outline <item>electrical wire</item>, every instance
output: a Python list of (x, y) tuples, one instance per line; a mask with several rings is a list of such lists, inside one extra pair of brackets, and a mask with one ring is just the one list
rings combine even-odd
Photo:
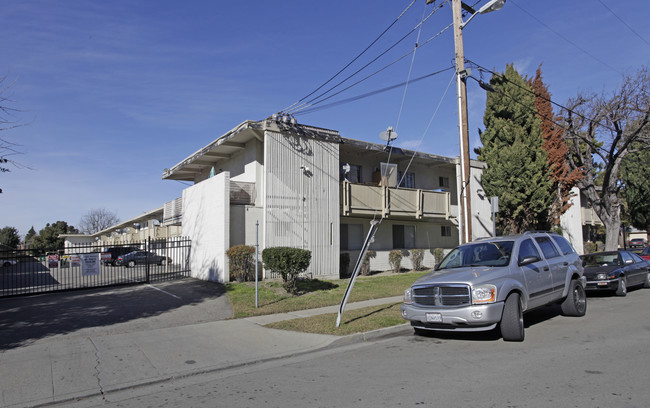
[(569, 39), (558, 32), (542, 21), (534, 15), (523, 8), (514, 1), (516, 0), (510, 0), (515, 6), (542, 25), (559, 37), (573, 46), (596, 61), (610, 69), (622, 75), (622, 73), (617, 69), (608, 64), (587, 51)]
[(297, 101), (293, 104), (283, 110), (283, 112), (288, 110), (294, 106), (298, 104), (315, 93), (321, 89), (326, 85), (333, 80), (365, 53), (367, 51), (392, 28), (411, 7), (417, 0), (413, 0), (408, 6), (387, 28), (360, 53), (334, 75), (313, 91)]
[(456, 77), (456, 73), (454, 72), (440, 100), (429, 121), (429, 122), (416, 146), (407, 166), (403, 173), (402, 177), (398, 183), (398, 186), (402, 185), (403, 180), (404, 180), (409, 169), (414, 159), (416, 152), (420, 147), (423, 141), (425, 136), (428, 132), (434, 119), (435, 118), (450, 87)]
[[(295, 114), (295, 116), (304, 115), (312, 113), (359, 100), (395, 89), (406, 85), (406, 81), (398, 84), (393, 85), (363, 94), (327, 104), (303, 110)], [(455, 65), (426, 75), (424, 75), (410, 80), (410, 84), (415, 83), (450, 70), (455, 69)]]
[(650, 45), (650, 42), (649, 42), (644, 38), (636, 31), (629, 25), (616, 14), (615, 14), (613, 10), (606, 5), (602, 0), (598, 0), (599, 3), (604, 7), (632, 32), (644, 42), (648, 45)]
[[(335, 96), (340, 94), (376, 75), (410, 55), (415, 50), (411, 50), (405, 54), (380, 69), (345, 88), (318, 101), (298, 108), (288, 113), (295, 115), (302, 111), (311, 107), (317, 105), (330, 99)], [(420, 45), (419, 43), (417, 48), (424, 46), (442, 34), (454, 24), (451, 23), (438, 33), (431, 37)]]
[[(585, 116), (580, 113), (558, 103), (544, 96), (540, 95), (536, 93), (531, 89), (527, 87), (522, 86), (515, 82), (510, 80), (503, 74), (498, 73), (484, 67), (470, 60), (465, 61), (475, 67), (480, 71), (487, 72), (525, 91), (550, 103), (587, 121), (595, 123), (606, 129), (616, 133), (616, 129), (611, 128), (610, 126), (594, 119), (589, 118)], [(482, 81), (480, 81), (475, 78), (470, 77), (475, 80), (481, 85)]]
[[(390, 51), (408, 37), (433, 15), (433, 14), (443, 6), (442, 4), (435, 9), (422, 21), (406, 34), (384, 51), (372, 60), (344, 79), (317, 96), (294, 107), (294, 108), (284, 111), (289, 114), (293, 114), (300, 109), (314, 105), (323, 101), (323, 100), (318, 100), (343, 84), (375, 62)], [(413, 52), (411, 51), (399, 59), (401, 59)], [(332, 98), (330, 96), (324, 99), (325, 100)], [(363, 81), (359, 81), (353, 85), (355, 85)], [(350, 87), (343, 89), (345, 90), (350, 88)]]
[(401, 117), (406, 97), (407, 94), (408, 86), (414, 64), (418, 46), (422, 30), (422, 25), (424, 21), (424, 18), (426, 10), (426, 1), (424, 7), (421, 20), (422, 20), (419, 26), (418, 34), (416, 40), (412, 55), (411, 63), (409, 69), (406, 82), (398, 115), (395, 127), (395, 131), (398, 132)]

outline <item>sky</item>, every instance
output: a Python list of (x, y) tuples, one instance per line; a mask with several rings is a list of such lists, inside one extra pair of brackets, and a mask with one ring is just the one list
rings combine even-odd
[[(453, 73), (454, 45), (452, 29), (443, 30), (452, 22), (452, 10), (446, 0), (427, 5), (421, 0), (333, 0), (326, 2), (288, 0), (198, 1), (0, 0), (0, 74), (5, 104), (15, 110), (6, 118), (19, 126), (0, 133), (20, 154), (7, 157), (19, 165), (9, 165), (10, 172), (0, 173), (0, 228), (11, 225), (23, 236), (33, 226), (37, 232), (47, 224), (62, 220), (77, 227), (82, 216), (94, 209), (108, 209), (124, 221), (181, 196), (188, 183), (161, 179), (163, 172), (245, 120), (261, 120), (294, 105), (297, 122), (339, 131), (342, 137), (380, 143), (379, 134), (391, 125), (398, 134), (395, 146), (451, 157), (459, 156), (457, 98)], [(521, 75), (532, 77), (539, 65), (554, 101), (561, 104), (582, 92), (609, 93), (650, 60), (650, 2), (639, 0), (508, 0), (502, 10), (476, 16), (463, 30), (465, 58), (498, 73), (512, 63)], [(478, 130), (483, 128), (485, 93), (471, 78), (467, 86), (471, 148), (480, 146)], [(360, 71), (314, 103), (357, 83), (339, 94), (314, 105), (301, 105)], [(310, 97), (305, 98), (351, 62), (350, 66)], [(408, 81), (408, 85), (379, 93), (375, 92)], [(470, 0), (466, 2), (479, 8), (487, 0)], [(482, 75), (474, 66), (472, 76)], [(441, 71), (425, 79), (412, 80)]]

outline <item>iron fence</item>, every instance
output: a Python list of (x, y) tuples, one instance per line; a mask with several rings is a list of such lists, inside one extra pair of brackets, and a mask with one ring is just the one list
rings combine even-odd
[(122, 245), (107, 246), (99, 244), (81, 244), (51, 251), (21, 250), (0, 250), (0, 297), (16, 296), (42, 293), (145, 283), (179, 279), (190, 275), (189, 258), (191, 246), (190, 239), (182, 237), (154, 239)]

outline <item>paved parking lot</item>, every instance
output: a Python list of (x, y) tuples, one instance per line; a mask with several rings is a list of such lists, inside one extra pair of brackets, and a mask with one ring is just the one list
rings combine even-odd
[(121, 287), (63, 292), (22, 297), (0, 298), (0, 330), (3, 334), (0, 338), (0, 351), (38, 342), (43, 339), (53, 336), (84, 336), (121, 333), (179, 326), (226, 319), (232, 317), (232, 311), (225, 295), (224, 285), (188, 278), (149, 285), (145, 284)]

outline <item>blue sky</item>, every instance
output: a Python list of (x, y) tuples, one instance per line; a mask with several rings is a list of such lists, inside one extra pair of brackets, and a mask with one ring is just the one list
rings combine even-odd
[[(23, 236), (32, 225), (37, 230), (60, 219), (74, 225), (91, 209), (106, 208), (125, 220), (155, 208), (181, 195), (184, 183), (161, 180), (162, 172), (245, 120), (260, 120), (287, 107), (318, 87), (363, 50), (408, 7), (412, 0), (368, 0), (316, 2), (294, 1), (88, 1), (3, 0), (0, 9), (0, 35), (3, 40), (0, 73), (6, 75), (12, 107), (20, 110), (11, 119), (27, 125), (2, 133), (2, 137), (17, 144), (22, 154), (11, 158), (25, 166), (0, 175), (0, 226), (14, 226)], [(637, 0), (509, 0), (501, 11), (477, 16), (464, 30), (465, 58), (501, 73), (512, 62), (521, 74), (532, 76), (540, 63), (553, 99), (560, 104), (580, 92), (611, 92), (620, 82), (623, 73), (633, 73), (650, 60), (649, 2)], [(345, 137), (380, 143), (378, 134), (391, 125), (400, 136), (395, 145), (447, 156), (459, 155), (455, 83), (450, 85), (452, 70), (409, 85), (405, 97), (403, 88), (296, 117), (302, 123), (338, 130)], [(451, 28), (396, 64), (323, 104), (377, 90), (451, 67), (455, 55)], [(417, 25), (434, 7), (417, 0), (395, 25), (335, 83), (365, 65)], [(452, 22), (451, 9), (446, 2), (421, 28), (360, 74), (358, 79), (373, 73), (413, 49), (418, 33), (422, 44)], [(468, 86), (470, 140), (473, 148), (479, 144), (477, 129), (481, 128), (486, 93), (470, 80)]]

